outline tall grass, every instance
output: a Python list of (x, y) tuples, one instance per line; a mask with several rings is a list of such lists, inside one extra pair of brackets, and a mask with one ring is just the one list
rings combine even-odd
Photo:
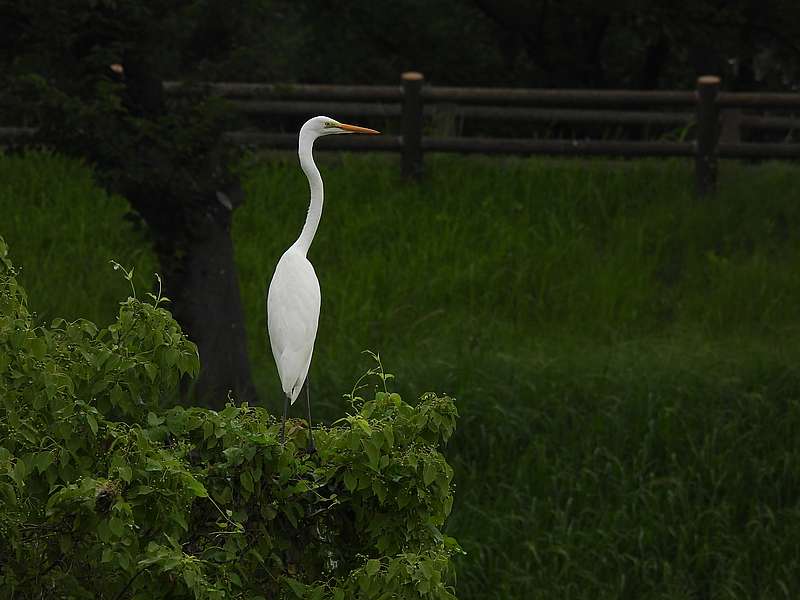
[[(321, 390), (344, 390), (357, 372), (358, 352), (366, 346), (381, 351), (411, 389), (457, 385), (462, 390), (464, 363), (479, 369), (523, 368), (538, 356), (557, 354), (562, 345), (606, 345), (643, 338), (709, 336), (738, 346), (745, 340), (794, 332), (800, 320), (800, 282), (798, 236), (791, 234), (800, 223), (800, 194), (792, 184), (797, 171), (777, 164), (746, 168), (728, 164), (722, 176), (723, 190), (716, 200), (699, 201), (691, 196), (689, 167), (683, 161), (642, 161), (621, 163), (437, 158), (429, 161), (429, 176), (418, 186), (401, 182), (391, 160), (346, 156), (323, 167), (327, 198), (321, 227), (310, 253), (322, 284), (323, 307), (312, 375)], [(253, 360), (264, 392), (279, 390), (265, 335), (263, 296), (276, 261), (300, 230), (309, 192), (292, 156), (257, 164), (248, 171), (248, 204), (237, 213), (234, 232), (243, 293), (252, 325), (249, 329)]]
[[(433, 389), (456, 395), (463, 418), (448, 453), (456, 468), (456, 505), (448, 527), (469, 552), (460, 562), (458, 589), (461, 598), (791, 598), (800, 595), (800, 381), (800, 306), (800, 194), (796, 166), (723, 164), (718, 197), (701, 201), (692, 198), (690, 165), (682, 161), (573, 161), (429, 157), (426, 177), (419, 185), (400, 181), (394, 158), (343, 155), (318, 157), (326, 186), (325, 212), (310, 255), (322, 284), (323, 306), (311, 377), (313, 400), (322, 418), (338, 418), (348, 405), (341, 398), (369, 362), (359, 354), (366, 347), (380, 352), (401, 393), (410, 395)], [(1, 225), (40, 313), (99, 316), (104, 310), (97, 302), (124, 295), (124, 287), (104, 266), (109, 257), (153, 265), (140, 236), (119, 220), (125, 207), (116, 199), (99, 198), (83, 169), (54, 157), (30, 156), (12, 168), (1, 158), (0, 176), (0, 211), (23, 215)], [(264, 294), (278, 257), (300, 232), (309, 192), (294, 156), (269, 153), (244, 162), (248, 203), (237, 211), (233, 232), (254, 372), (263, 403), (279, 411), (279, 385), (266, 339)], [(92, 297), (64, 294), (76, 270), (74, 248), (103, 276), (83, 282)], [(38, 240), (53, 228), (63, 228), (63, 255)], [(23, 169), (40, 182), (29, 189), (16, 180)], [(50, 208), (34, 213), (23, 206), (33, 196)], [(75, 210), (76, 195), (84, 198), (87, 210)]]
[(140, 290), (150, 289), (157, 266), (148, 245), (145, 233), (124, 217), (131, 211), (127, 202), (119, 197), (110, 197), (96, 186), (90, 170), (73, 160), (49, 154), (32, 152), (24, 155), (0, 155), (0, 232), (9, 244), (15, 263), (21, 270), (21, 281), (34, 302), (32, 307), (42, 321), (49, 322), (53, 317), (87, 318), (100, 322), (109, 322), (117, 312), (118, 303), (129, 291), (127, 282), (114, 273), (108, 260), (115, 259), (129, 267), (135, 267), (135, 283)]

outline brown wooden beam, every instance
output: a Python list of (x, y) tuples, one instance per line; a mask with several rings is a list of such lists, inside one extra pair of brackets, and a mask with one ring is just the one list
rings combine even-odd
[(732, 107), (764, 109), (771, 108), (793, 108), (800, 109), (800, 93), (751, 93), (729, 92), (720, 92), (717, 97), (716, 104), (720, 107)]
[(690, 107), (694, 105), (694, 96), (692, 92), (674, 91), (603, 90), (564, 89), (566, 90), (509, 88), (470, 88), (430, 86), (423, 93), (425, 100), (433, 102), (484, 103), (578, 106), (626, 106), (662, 105)]
[(541, 154), (578, 156), (582, 155), (593, 156), (599, 155), (625, 157), (662, 156), (692, 156), (694, 152), (694, 144), (689, 142), (642, 142), (583, 140), (539, 140), (507, 138), (450, 137), (452, 138), (423, 138), (423, 146), (426, 151), (495, 154)]
[(720, 143), (718, 147), (718, 154), (720, 158), (750, 158), (773, 159), (800, 159), (800, 143), (736, 143), (732, 144)]

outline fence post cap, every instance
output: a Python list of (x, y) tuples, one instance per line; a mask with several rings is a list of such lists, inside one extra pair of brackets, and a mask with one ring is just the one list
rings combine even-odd
[(697, 81), (698, 85), (719, 85), (721, 81), (720, 77), (713, 75), (704, 75), (699, 77)]
[(413, 71), (409, 71), (401, 73), (401, 79), (405, 81), (415, 81), (422, 80), (425, 78), (421, 72)]

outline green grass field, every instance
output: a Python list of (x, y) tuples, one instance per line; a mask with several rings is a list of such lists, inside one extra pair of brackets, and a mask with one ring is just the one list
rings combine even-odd
[[(469, 553), (459, 561), (459, 598), (792, 598), (800, 596), (800, 305), (800, 169), (782, 164), (723, 164), (718, 197), (700, 202), (691, 196), (691, 170), (687, 161), (573, 161), (428, 157), (426, 178), (420, 185), (401, 182), (395, 158), (344, 155), (319, 157), (326, 184), (325, 214), (310, 254), (322, 284), (323, 307), (311, 378), (317, 414), (331, 421), (348, 407), (342, 397), (370, 364), (362, 349), (377, 350), (406, 398), (431, 389), (456, 396), (462, 418), (448, 455), (456, 470), (456, 504), (448, 528)], [(126, 204), (96, 191), (86, 170), (61, 158), (35, 155), (0, 159), (0, 227), (39, 315), (110, 319), (128, 284), (109, 268), (109, 258), (135, 266), (144, 290), (155, 267), (143, 234), (122, 219)], [(234, 236), (254, 374), (263, 402), (277, 412), (280, 389), (265, 335), (264, 294), (276, 261), (299, 231), (306, 210), (307, 186), (293, 156), (266, 154), (243, 162), (249, 202), (236, 213)]]

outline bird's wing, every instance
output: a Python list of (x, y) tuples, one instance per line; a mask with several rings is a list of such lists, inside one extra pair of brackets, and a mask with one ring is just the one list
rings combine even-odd
[(321, 300), (319, 284), (312, 265), (303, 255), (289, 251), (280, 259), (270, 285), (267, 300), (267, 320), (270, 342), (284, 392), (290, 397), (292, 403), (296, 400), (308, 372), (317, 331)]

